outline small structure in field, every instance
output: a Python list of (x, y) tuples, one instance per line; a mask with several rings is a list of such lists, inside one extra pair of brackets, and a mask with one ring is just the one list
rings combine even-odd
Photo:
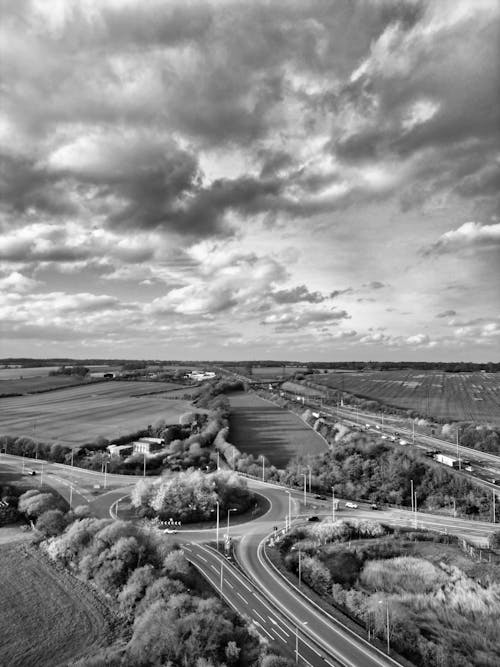
[(133, 453), (136, 454), (138, 453), (143, 454), (150, 454), (161, 449), (165, 444), (164, 438), (144, 437), (132, 443), (133, 447)]

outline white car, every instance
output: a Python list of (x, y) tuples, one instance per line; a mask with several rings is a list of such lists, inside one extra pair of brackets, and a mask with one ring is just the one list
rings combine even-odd
[(406, 440), (402, 439), (400, 439), (399, 444), (403, 445), (407, 445), (409, 443)]
[(355, 503), (351, 502), (346, 502), (345, 505), (346, 508), (353, 509), (357, 509), (358, 507), (359, 506)]
[(169, 528), (167, 528), (163, 531), (167, 534), (176, 534), (177, 532), (177, 530)]
[(385, 435), (381, 435), (381, 437), (380, 435), (381, 439), (385, 440), (386, 438), (387, 440), (387, 436)]

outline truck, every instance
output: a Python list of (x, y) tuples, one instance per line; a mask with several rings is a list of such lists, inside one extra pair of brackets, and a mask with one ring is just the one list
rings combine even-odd
[(459, 468), (459, 460), (453, 457), (440, 453), (439, 453), (435, 455), (435, 461), (443, 464), (453, 468)]

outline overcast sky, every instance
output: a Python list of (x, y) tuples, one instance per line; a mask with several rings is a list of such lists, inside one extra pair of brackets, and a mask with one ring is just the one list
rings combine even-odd
[(411, 360), (498, 360), (500, 345), (500, 3), (496, 0), (375, 1), (327, 0), (208, 2), (152, 0), (1, 0), (0, 63), (2, 82), (1, 119), (0, 356), (50, 356), (188, 359)]

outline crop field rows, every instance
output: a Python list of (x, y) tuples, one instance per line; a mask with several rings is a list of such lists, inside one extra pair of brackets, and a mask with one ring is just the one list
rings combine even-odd
[(451, 374), (440, 372), (427, 372), (411, 371), (368, 371), (357, 373), (332, 373), (314, 376), (314, 381), (334, 389), (347, 392), (370, 399), (374, 399), (397, 407), (415, 410), (424, 415), (453, 420), (474, 421), (481, 423), (500, 424), (500, 374), (492, 373), (473, 373)]
[(49, 393), (0, 399), (0, 433), (7, 435), (29, 436), (42, 441), (73, 445), (77, 445), (92, 442), (98, 436), (113, 438), (146, 427), (161, 418), (168, 423), (177, 423), (179, 416), (190, 409), (190, 403), (183, 400), (172, 400), (155, 394), (147, 395), (147, 392), (163, 389), (167, 391), (176, 385), (154, 382), (106, 382), (61, 390)]
[(54, 570), (50, 565), (18, 545), (2, 545), (0, 549), (2, 564), (0, 575), (0, 589), (2, 593), (2, 621), (0, 637), (0, 664), (11, 667), (33, 667), (43, 665), (61, 665), (105, 641), (108, 630), (106, 620), (99, 611), (93, 597), (79, 582)]
[(296, 455), (313, 455), (327, 451), (327, 446), (323, 439), (309, 427), (296, 415), (284, 410), (253, 394), (242, 393), (229, 396), (231, 409), (229, 441), (244, 453), (251, 454), (257, 457), (263, 455), (273, 464), (279, 467), (283, 467)]

